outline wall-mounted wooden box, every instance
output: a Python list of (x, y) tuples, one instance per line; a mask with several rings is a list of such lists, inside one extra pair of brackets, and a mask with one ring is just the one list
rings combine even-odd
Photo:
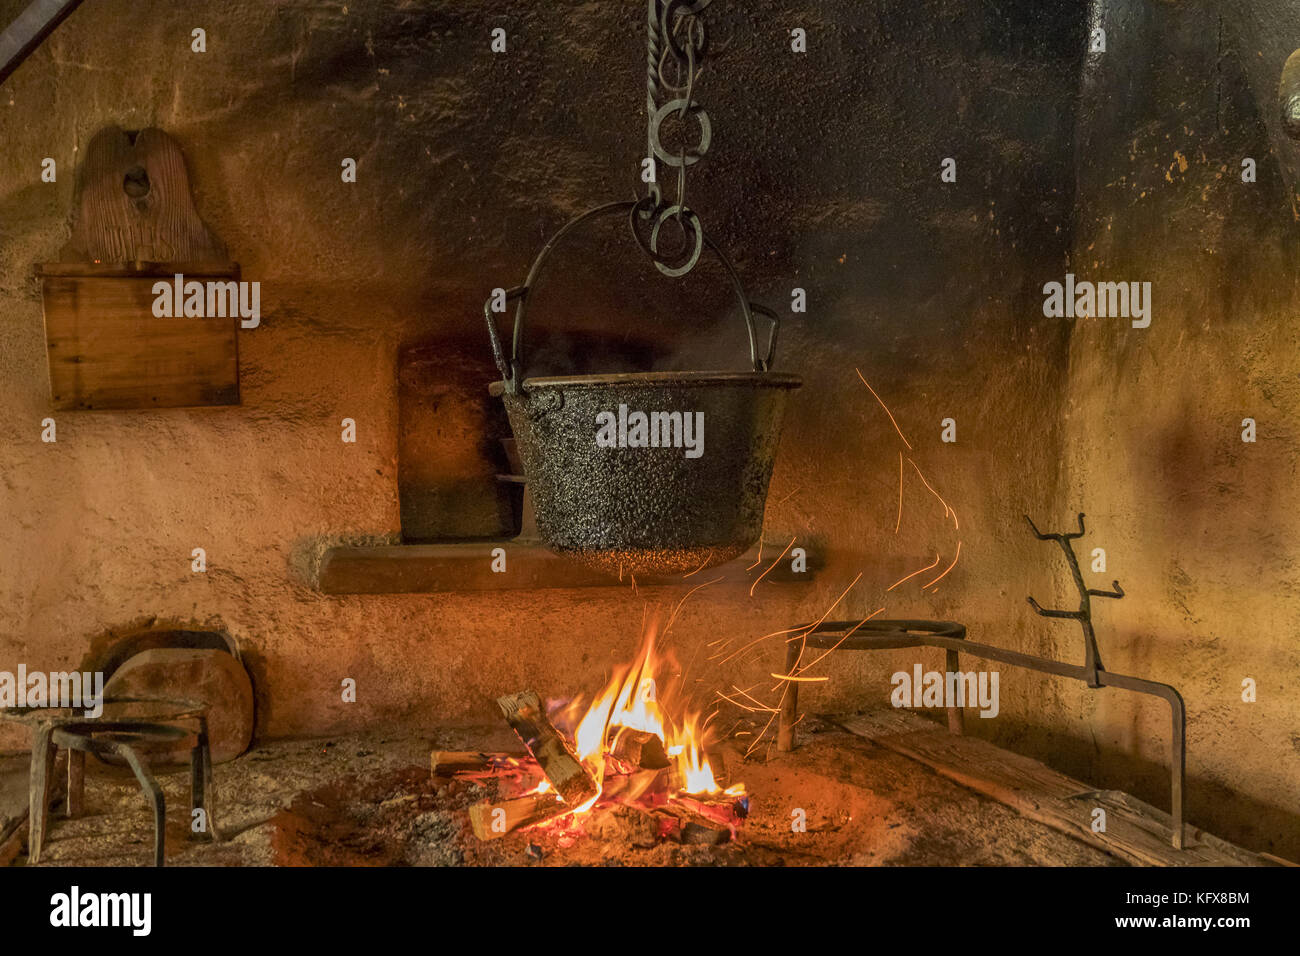
[[(222, 291), (208, 283), (239, 282), (240, 270), (218, 237), (203, 223), (193, 203), (184, 155), (177, 143), (156, 127), (135, 132), (109, 126), (92, 136), (78, 169), (72, 232), (57, 261), (36, 267), (42, 286), (52, 404), (58, 410), (130, 409), (239, 404), (238, 308), (221, 307)], [(155, 285), (165, 280), (171, 285), (179, 273), (184, 280), (205, 283), (204, 306), (195, 310), (214, 317), (185, 316), (174, 301), (167, 317), (155, 314)]]
[(239, 281), (239, 266), (234, 263), (184, 263), (113, 265), (64, 262), (46, 264), (37, 268), (42, 284), (52, 403), (55, 410), (128, 409), (239, 404), (238, 318), (159, 317), (154, 314), (155, 284), (181, 273), (187, 281)]

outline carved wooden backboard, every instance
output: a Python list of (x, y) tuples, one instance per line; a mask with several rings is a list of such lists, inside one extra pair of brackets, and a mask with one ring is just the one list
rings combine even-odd
[(55, 409), (149, 408), (239, 404), (237, 318), (155, 315), (154, 283), (181, 274), (188, 280), (239, 281), (239, 266), (229, 261), (225, 247), (200, 219), (193, 204), (184, 157), (177, 143), (159, 129), (146, 129), (134, 135), (112, 126), (93, 136), (78, 175), (72, 236), (61, 252), (61, 261), (37, 267), (42, 282), (52, 399)]

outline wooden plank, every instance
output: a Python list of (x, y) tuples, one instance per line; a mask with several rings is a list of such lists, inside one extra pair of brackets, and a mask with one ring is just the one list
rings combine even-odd
[[(482, 384), (498, 375), (487, 348), (461, 348), (458, 342), (441, 340), (401, 349), (397, 363), (397, 400), (398, 496), (402, 541), (412, 544), (487, 538), (508, 539), (520, 534), (522, 487), (518, 482), (498, 480), (498, 474), (510, 468), (499, 440), (509, 434), (508, 425), (499, 413), (499, 402), (491, 398)], [(462, 440), (448, 441), (448, 435), (460, 436)]]
[[(874, 714), (829, 718), (849, 731), (917, 761), (961, 785), (992, 798), (1029, 817), (1133, 863), (1144, 866), (1232, 866), (1269, 865), (1261, 856), (1233, 845), (1189, 825), (1187, 829), (1187, 847), (1182, 851), (1172, 848), (1172, 823), (1170, 815), (1121, 791), (1097, 789), (1058, 772), (1033, 759), (1009, 752), (979, 738), (954, 735), (913, 715), (910, 720)], [(1092, 832), (1092, 811), (1099, 806), (1106, 811), (1106, 833)], [(897, 729), (918, 721), (929, 725), (923, 729)]]
[[(511, 541), (485, 541), (472, 543), (332, 548), (322, 557), (317, 587), (326, 594), (385, 594), (588, 587), (618, 584), (617, 580), (559, 556), (538, 543), (522, 543)], [(506, 554), (506, 572), (492, 572), (493, 549), (503, 547)]]
[[(460, 543), (331, 548), (323, 556), (317, 581), (319, 591), (336, 595), (495, 591), (601, 587), (630, 587), (633, 579), (604, 574), (554, 553), (539, 541), (520, 539)], [(746, 556), (688, 578), (635, 577), (637, 587), (689, 586), (723, 577), (716, 587), (749, 589), (764, 566), (749, 570), (755, 563), (756, 549)], [(814, 571), (803, 574), (778, 575), (775, 571), (764, 579), (763, 586), (807, 585), (816, 579)], [(492, 551), (502, 547), (506, 555), (506, 572), (492, 572)]]
[(831, 721), (859, 736), (871, 739), (890, 734), (899, 734), (922, 731), (930, 731), (938, 729), (940, 725), (934, 721), (926, 719), (915, 712), (904, 708), (872, 710), (859, 714), (826, 718)]
[(238, 275), (240, 268), (239, 263), (224, 260), (213, 261), (163, 262), (137, 261), (117, 263), (101, 262), (59, 262), (39, 264), (34, 268), (37, 277), (130, 278), (173, 279), (176, 274), (182, 274), (188, 279), (224, 278)]
[(598, 785), (548, 718), (538, 695), (531, 690), (498, 698), (497, 703), (507, 721), (539, 764), (550, 783), (570, 808), (576, 808), (597, 795)]
[(49, 277), (42, 279), (52, 401), (55, 409), (117, 409), (239, 404), (237, 331), (238, 318), (155, 317), (152, 312), (154, 278), (97, 278)]

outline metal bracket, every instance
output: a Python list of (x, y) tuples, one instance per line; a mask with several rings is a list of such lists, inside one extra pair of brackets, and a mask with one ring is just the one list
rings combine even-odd
[(7, 79), (62, 21), (78, 7), (83, 0), (34, 0), (0, 35), (0, 83)]
[(1086, 532), (1083, 513), (1078, 513), (1079, 531), (1072, 533), (1041, 533), (1027, 514), (1025, 518), (1034, 534), (1040, 540), (1054, 540), (1061, 546), (1080, 596), (1080, 605), (1077, 611), (1045, 609), (1031, 596), (1027, 597), (1028, 602), (1039, 616), (1078, 620), (1084, 633), (1085, 643), (1085, 664), (1086, 682), (1091, 689), (1103, 686), (1097, 674), (1104, 670), (1091, 619), (1090, 596), (1117, 599), (1123, 598), (1125, 594), (1118, 581), (1113, 581), (1114, 591), (1105, 591), (1086, 587), (1076, 556), (1070, 542), (1083, 536)]

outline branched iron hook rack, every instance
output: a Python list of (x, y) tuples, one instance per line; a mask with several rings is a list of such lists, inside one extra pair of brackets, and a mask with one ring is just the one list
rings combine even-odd
[(1042, 533), (1027, 514), (1025, 518), (1038, 540), (1054, 540), (1060, 545), (1066, 557), (1074, 582), (1080, 593), (1080, 607), (1075, 611), (1065, 610), (1045, 609), (1030, 595), (1026, 600), (1038, 614), (1045, 617), (1079, 620), (1085, 638), (1085, 669), (1087, 673), (1086, 682), (1091, 689), (1102, 686), (1098, 679), (1098, 672), (1104, 670), (1091, 619), (1091, 596), (1118, 599), (1126, 595), (1116, 579), (1112, 584), (1114, 591), (1105, 591), (1087, 587), (1083, 579), (1080, 567), (1070, 542), (1085, 535), (1084, 513), (1078, 513), (1079, 531), (1072, 533)]

